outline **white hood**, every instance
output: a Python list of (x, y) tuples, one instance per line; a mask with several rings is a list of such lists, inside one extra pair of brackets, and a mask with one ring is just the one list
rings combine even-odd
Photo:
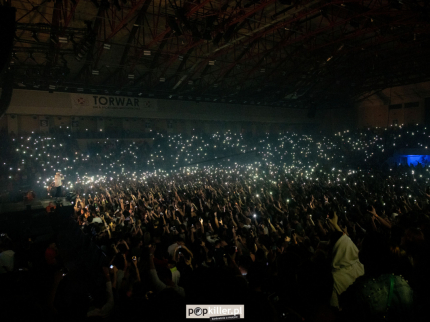
[(359, 255), (359, 250), (353, 242), (347, 235), (343, 235), (336, 243), (333, 249), (332, 271), (334, 279), (334, 287), (337, 293), (340, 294), (344, 292), (350, 285), (354, 283), (355, 279), (360, 276), (364, 275), (364, 266), (359, 260), (358, 253)]

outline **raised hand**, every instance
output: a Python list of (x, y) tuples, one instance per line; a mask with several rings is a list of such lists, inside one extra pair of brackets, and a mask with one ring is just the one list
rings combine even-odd
[(369, 210), (367, 211), (373, 215), (373, 216), (377, 216), (375, 208), (374, 209), (373, 205), (371, 210)]

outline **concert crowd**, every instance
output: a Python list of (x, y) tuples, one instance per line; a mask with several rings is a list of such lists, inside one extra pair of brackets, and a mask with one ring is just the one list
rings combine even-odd
[[(185, 304), (244, 304), (246, 320), (266, 321), (380, 321), (427, 320), (430, 280), (427, 272), (429, 257), (429, 168), (425, 157), (414, 165), (400, 164), (390, 156), (401, 149), (428, 149), (429, 135), (425, 127), (413, 125), (345, 131), (328, 135), (290, 133), (264, 134), (256, 137), (230, 132), (187, 136), (155, 133), (152, 140), (128, 140), (102, 139), (83, 148), (67, 133), (51, 136), (32, 133), (24, 136), (3, 136), (4, 152), (1, 156), (3, 186), (10, 192), (18, 185), (27, 184), (35, 188), (37, 198), (46, 191), (53, 196), (52, 182), (57, 170), (65, 176), (61, 194), (68, 197), (73, 206), (74, 238), (55, 237), (46, 244), (44, 269), (54, 276), (49, 284), (48, 307), (41, 313), (52, 319), (95, 319), (104, 320), (149, 318), (158, 321), (185, 319)], [(1, 275), (31, 273), (30, 260), (12, 261), (31, 246), (4, 234), (0, 244)], [(82, 237), (86, 240), (76, 251), (92, 263), (86, 266), (86, 283), (81, 282), (80, 267), (73, 264), (68, 253)], [(82, 283), (82, 297), (67, 296), (65, 284)], [(53, 206), (47, 210), (52, 221), (60, 206), (52, 196)], [(95, 250), (103, 254), (99, 261), (89, 259)]]

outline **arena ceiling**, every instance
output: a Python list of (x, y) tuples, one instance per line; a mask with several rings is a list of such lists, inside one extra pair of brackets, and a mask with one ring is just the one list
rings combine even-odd
[(202, 101), (298, 107), (345, 105), (353, 99), (362, 98), (384, 88), (430, 80), (430, 32), (429, 1), (399, 0), (342, 0), (155, 0), (8, 0), (0, 0), (16, 8), (17, 27), (11, 63), (17, 88), (151, 97)]

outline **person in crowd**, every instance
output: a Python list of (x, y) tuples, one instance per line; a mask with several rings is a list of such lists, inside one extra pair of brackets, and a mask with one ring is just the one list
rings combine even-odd
[(56, 172), (54, 179), (55, 195), (55, 197), (62, 197), (62, 188), (64, 177), (64, 175), (59, 172)]
[(183, 288), (175, 284), (172, 279), (172, 273), (170, 269), (166, 267), (160, 267), (157, 273), (153, 260), (155, 249), (155, 247), (151, 247), (149, 250), (149, 267), (150, 281), (153, 285), (155, 293), (160, 293), (164, 290), (170, 288), (174, 289), (177, 293), (183, 297), (186, 295)]
[(49, 202), (48, 206), (45, 208), (47, 213), (50, 213), (56, 209), (56, 205), (52, 202)]
[(57, 246), (55, 242), (50, 242), (46, 250), (45, 251), (45, 258), (46, 264), (50, 267), (55, 268), (59, 266), (58, 255), (58, 250)]
[(36, 197), (36, 196), (34, 192), (30, 190), (30, 192), (29, 190), (24, 198), (24, 201), (29, 202), (33, 201)]
[(105, 277), (106, 282), (104, 291), (103, 289), (95, 293), (94, 299), (88, 312), (87, 313), (87, 317), (91, 318), (95, 317), (99, 317), (105, 319), (109, 318), (111, 313), (114, 308), (114, 303), (113, 288), (109, 270), (107, 267), (103, 267), (103, 273)]
[(331, 303), (334, 306), (339, 307), (338, 299), (341, 294), (348, 289), (348, 287), (354, 283), (356, 279), (364, 274), (364, 266), (359, 260), (359, 253), (358, 249), (351, 239), (341, 230), (337, 224), (337, 216), (334, 212), (334, 218), (329, 221), (334, 230), (332, 240), (331, 238), (330, 243), (334, 244), (332, 252), (333, 257), (332, 262), (334, 284), (333, 291), (333, 295)]
[(170, 269), (172, 276), (172, 280), (175, 285), (179, 285), (180, 277), (180, 273), (176, 266), (176, 261), (172, 260), (169, 260), (168, 264), (168, 268)]
[(342, 315), (352, 321), (379, 321), (383, 320), (396, 321), (402, 321), (409, 319), (415, 320), (418, 316), (416, 304), (414, 306), (414, 296), (412, 288), (404, 276), (395, 274), (395, 268), (391, 266), (389, 245), (386, 240), (380, 233), (374, 232), (365, 237), (362, 244), (362, 249), (359, 256), (366, 270), (365, 274), (358, 278), (346, 291), (342, 297), (342, 306), (343, 310)]
[(11, 239), (6, 235), (8, 234), (3, 234), (0, 238), (0, 274), (4, 274), (8, 273), (13, 272), (14, 269), (15, 253), (12, 249), (12, 243)]

